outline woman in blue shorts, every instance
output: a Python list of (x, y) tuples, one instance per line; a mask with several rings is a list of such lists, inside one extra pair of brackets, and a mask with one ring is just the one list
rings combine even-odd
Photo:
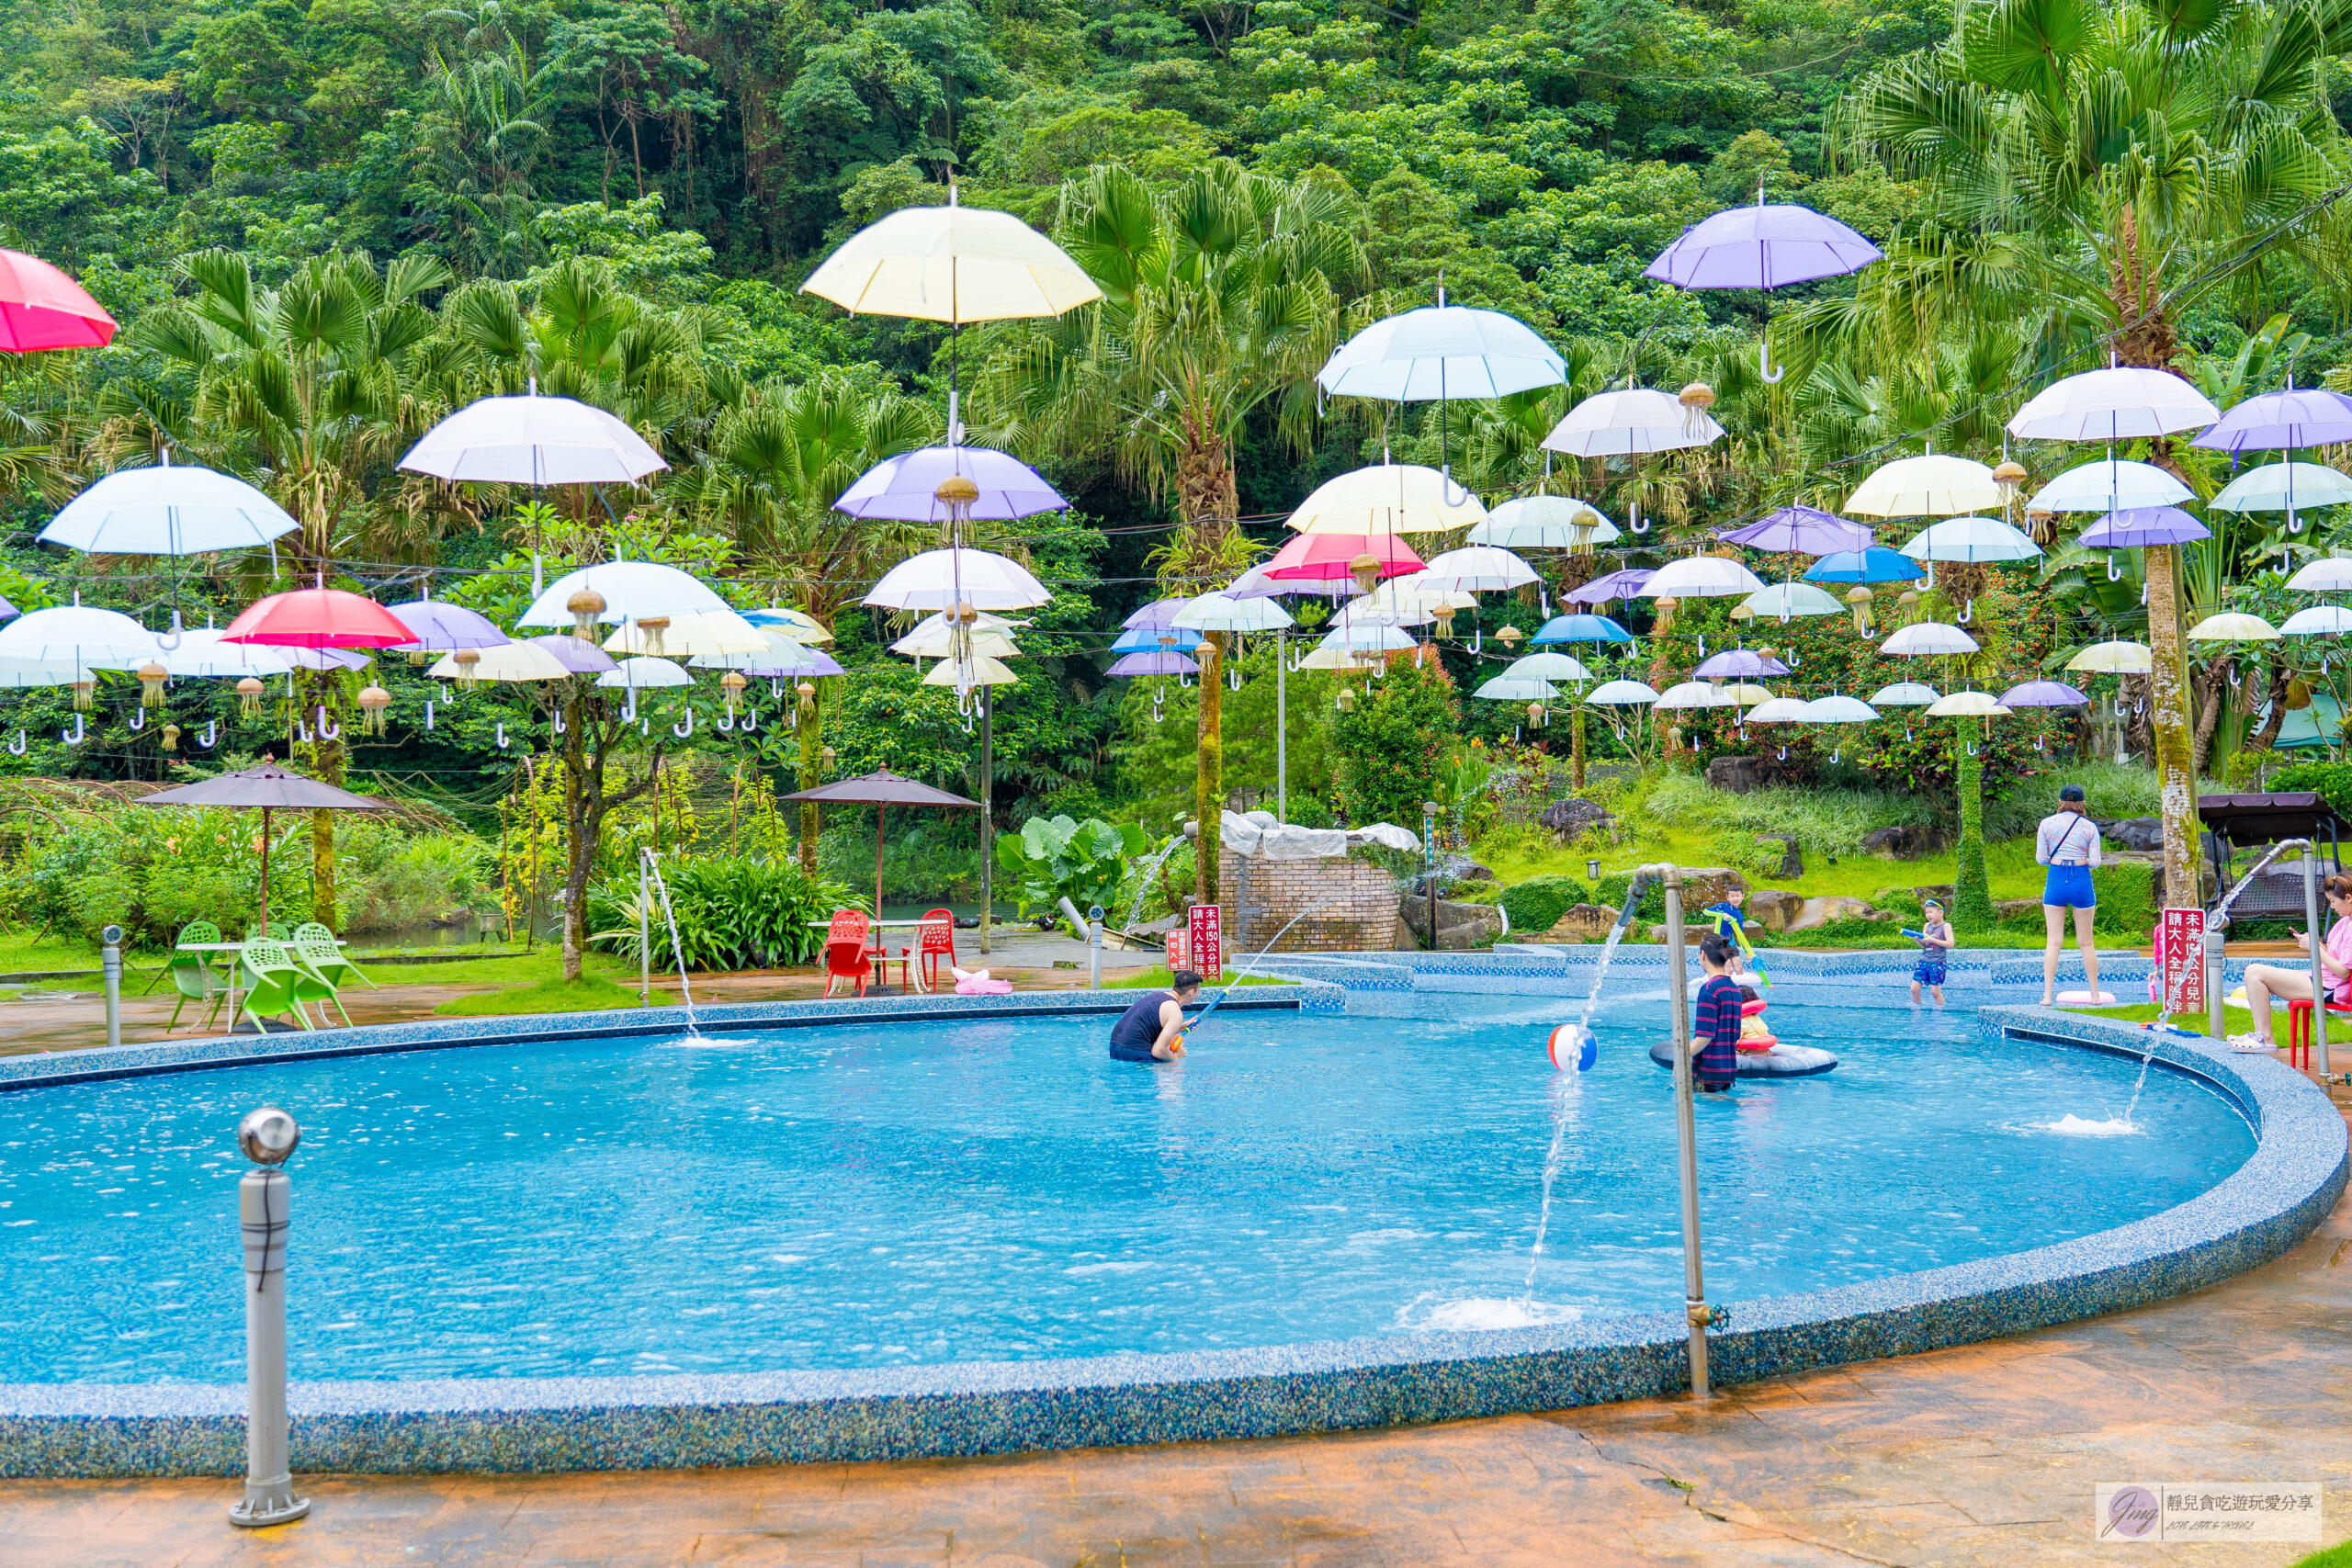
[(2085, 792), (2080, 785), (2069, 784), (2060, 790), (2060, 808), (2039, 825), (2035, 861), (2048, 868), (2042, 901), (2047, 937), (2044, 959), (2044, 1007), (2052, 1006), (2067, 910), (2071, 908), (2089, 994), (2095, 1001), (2099, 993), (2094, 926), (2097, 900), (2091, 873), (2100, 863), (2100, 830), (2086, 815)]

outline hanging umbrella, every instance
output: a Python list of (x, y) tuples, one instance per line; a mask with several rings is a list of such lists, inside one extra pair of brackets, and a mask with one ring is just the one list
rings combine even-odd
[(1123, 627), (1132, 630), (1166, 628), (1172, 626), (1176, 615), (1193, 601), (1187, 597), (1172, 597), (1153, 602), (1132, 613), (1122, 623)]
[(1927, 706), (1939, 700), (1939, 694), (1930, 687), (1920, 682), (1904, 682), (1887, 685), (1867, 700), (1874, 707), (1901, 706)]
[(656, 657), (635, 657), (619, 660), (613, 669), (599, 676), (595, 683), (600, 687), (630, 690), (646, 690), (690, 686), (695, 682), (688, 671), (668, 659)]
[(1380, 464), (1336, 476), (1317, 489), (1288, 519), (1288, 527), (1301, 534), (1379, 536), (1447, 531), (1466, 527), (1487, 516), (1476, 496), (1453, 485), (1439, 469), (1415, 465)]
[(1445, 305), (1441, 290), (1440, 303), (1376, 321), (1336, 351), (1315, 378), (1325, 394), (1396, 401), (1459, 400), (1487, 400), (1565, 381), (1566, 363), (1533, 330), (1504, 312)]
[(1805, 721), (1815, 723), (1858, 723), (1874, 721), (1880, 716), (1871, 705), (1856, 698), (1840, 694), (1833, 694), (1817, 698), (1805, 705)]
[(755, 652), (695, 655), (686, 661), (690, 670), (732, 670), (748, 676), (775, 679), (798, 678), (842, 673), (841, 667), (827, 655), (804, 647), (777, 627), (766, 626), (758, 628), (767, 644), (765, 650)]
[[(1198, 647), (1202, 640), (1201, 633), (1189, 627), (1180, 627), (1170, 625), (1159, 627), (1145, 626), (1123, 632), (1112, 644), (1109, 651), (1117, 654), (1155, 651), (1167, 649), (1183, 653)], [(1191, 601), (1175, 601), (1180, 608)]]
[(1745, 682), (1733, 682), (1721, 687), (1722, 692), (1734, 705), (1745, 707), (1762, 704), (1772, 699), (1772, 694), (1760, 685)]
[(79, 347), (104, 347), (111, 342), (118, 324), (75, 280), (47, 262), (20, 252), (0, 249), (0, 351), (21, 353)]
[(1115, 661), (1105, 672), (1112, 677), (1131, 677), (1177, 674), (1182, 675), (1198, 675), (1201, 668), (1194, 660), (1182, 653), (1173, 651), (1133, 652)]
[(2033, 680), (2014, 686), (2000, 695), (1998, 702), (2007, 707), (2033, 706), (2052, 707), (2086, 705), (2090, 699), (2078, 690), (2063, 682), (2047, 680)]
[(269, 815), (272, 810), (331, 810), (389, 809), (385, 802), (350, 793), (266, 762), (260, 767), (226, 773), (191, 784), (163, 790), (140, 797), (138, 805), (258, 808), (261, 813), (261, 880), (260, 923), (266, 929), (269, 910)]
[(1262, 567), (1253, 567), (1239, 575), (1221, 592), (1227, 597), (1238, 601), (1272, 597), (1295, 590), (1292, 584), (1274, 581), (1267, 576)]
[(1009, 212), (962, 208), (951, 189), (949, 206), (905, 208), (885, 216), (840, 244), (800, 288), (851, 311), (960, 324), (989, 321), (1057, 316), (1103, 297), (1101, 288), (1050, 239)]
[(530, 485), (628, 483), (669, 467), (634, 430), (613, 413), (572, 399), (532, 395), (483, 398), (447, 416), (413, 446), (398, 464), (400, 469), (431, 475), (453, 482), (494, 482)]
[(512, 640), (486, 617), (470, 609), (444, 601), (418, 600), (386, 607), (387, 612), (411, 630), (413, 641), (394, 647), (394, 651), (447, 651), (461, 649), (477, 649), (502, 646)]
[(927, 617), (906, 635), (888, 646), (892, 653), (922, 659), (952, 660), (967, 656), (982, 656), (1000, 660), (1022, 654), (1010, 633), (1009, 624), (1000, 617), (984, 615), (959, 631), (958, 624), (943, 613)]
[(1395, 577), (1378, 585), (1373, 592), (1350, 601), (1335, 619), (1334, 624), (1399, 626), (1424, 625), (1464, 609), (1476, 607), (1476, 595), (1430, 584), (1426, 571)]
[(1394, 626), (1379, 625), (1348, 626), (1342, 624), (1326, 635), (1317, 647), (1325, 649), (1343, 649), (1361, 653), (1365, 652), (1381, 653), (1410, 650), (1419, 646), (1415, 639)]
[(322, 587), (278, 593), (259, 600), (241, 613), (221, 634), (221, 641), (300, 649), (377, 649), (397, 647), (413, 641), (414, 634), (403, 623), (377, 603), (360, 594)]
[(920, 553), (892, 569), (862, 601), (865, 604), (895, 610), (943, 610), (966, 603), (980, 610), (1021, 609), (1046, 604), (1052, 595), (1035, 577), (1010, 558), (962, 546)]
[(782, 629), (797, 643), (807, 648), (818, 648), (835, 640), (832, 633), (802, 611), (786, 607), (772, 606), (742, 613), (745, 619), (754, 626)]
[(1550, 619), (1529, 640), (1531, 646), (1586, 641), (1628, 645), (1634, 640), (1630, 633), (1614, 620), (1608, 617), (1585, 614), (1566, 614)]
[(2111, 458), (2078, 466), (2055, 477), (2029, 501), (2028, 511), (2047, 513), (2105, 512), (2176, 504), (2194, 501), (2193, 492), (2174, 475), (2151, 464)]
[(1637, 590), (1641, 597), (1674, 597), (1678, 599), (1751, 594), (1762, 590), (1765, 584), (1738, 562), (1717, 556), (1701, 555), (1679, 558), (1657, 570)]
[(2335, 605), (2318, 605), (2297, 612), (2278, 627), (2280, 636), (2337, 635), (2352, 631), (2352, 611)]
[[(530, 682), (565, 679), (574, 673), (568, 664), (538, 641), (510, 642), (487, 649), (451, 651), (424, 671), (431, 679), (445, 680)], [(474, 660), (460, 662), (458, 651), (476, 653)]]
[(17, 616), (22, 613), (4, 597), (0, 597), (0, 622), (5, 622)]
[(221, 643), (220, 629), (206, 628), (185, 631), (176, 649), (159, 650), (155, 660), (174, 678), (200, 679), (237, 679), (284, 674), (293, 668), (280, 650), (255, 645)]
[(1764, 203), (1760, 185), (1757, 205), (1730, 208), (1690, 227), (1645, 269), (1643, 276), (1687, 289), (1772, 288), (1849, 274), (1883, 258), (1882, 253), (1866, 238), (1840, 221), (1798, 205)]
[(1553, 682), (1566, 681), (1581, 683), (1591, 680), (1590, 672), (1578, 660), (1566, 654), (1547, 651), (1525, 656), (1508, 665), (1501, 674), (1529, 680)]
[(373, 660), (373, 653), (333, 648), (309, 648), (278, 646), (272, 650), (293, 669), (317, 671), (356, 671), (366, 668)]
[(259, 490), (243, 480), (199, 467), (171, 467), (167, 453), (159, 466), (119, 469), (98, 479), (71, 502), (39, 533), (38, 540), (91, 553), (180, 557), (251, 547), (266, 547), (277, 538), (298, 530), (301, 525)]
[(2087, 673), (2147, 673), (2153, 670), (2153, 655), (2149, 646), (2128, 641), (2108, 641), (2086, 647), (2069, 660), (2065, 666), (2068, 671)]
[(1392, 535), (1355, 536), (1334, 534), (1306, 534), (1290, 539), (1260, 570), (1268, 580), (1283, 583), (1351, 583), (1352, 560), (1366, 554), (1374, 558), (1379, 577), (1385, 578), (1425, 570), (1423, 561), (1403, 540)]
[(1577, 550), (1618, 540), (1623, 532), (1589, 502), (1571, 497), (1542, 495), (1506, 500), (1493, 508), (1485, 521), (1475, 525), (1464, 536), (1465, 544), (1492, 546), (1510, 549), (1544, 548)]
[(2082, 532), (2078, 541), (2086, 547), (2140, 547), (2191, 542), (2212, 537), (2209, 529), (2190, 514), (2174, 506), (2156, 506), (2117, 511), (2103, 517)]
[(2278, 639), (2279, 632), (2259, 616), (2240, 613), (2224, 613), (2208, 617), (2186, 633), (2188, 639), (2196, 641), (2263, 641)]
[(601, 645), (605, 651), (616, 654), (656, 653), (664, 656), (765, 652), (770, 647), (764, 631), (731, 611), (722, 610), (686, 613), (664, 618), (667, 623), (657, 626), (650, 619), (641, 619), (618, 626)]
[(1710, 445), (1725, 433), (1701, 406), (1686, 406), (1672, 396), (1654, 389), (1632, 389), (1600, 393), (1584, 400), (1569, 412), (1543, 441), (1542, 447), (1579, 457), (1641, 455)]
[(1717, 653), (1702, 662), (1693, 672), (1695, 677), (1703, 679), (1759, 678), (1774, 678), (1790, 673), (1789, 668), (1775, 658), (1755, 650), (1736, 649)]
[(2249, 450), (2290, 450), (2352, 441), (2352, 398), (2324, 389), (2289, 389), (2245, 399), (2221, 415), (2218, 423), (2190, 442), (2192, 446), (2235, 454)]
[(1505, 592), (1539, 581), (1539, 574), (1523, 560), (1504, 548), (1489, 546), (1470, 546), (1443, 552), (1429, 559), (1425, 572), (1412, 580), (1438, 588), (1466, 592)]
[(1948, 516), (2004, 505), (2005, 497), (1989, 467), (1965, 458), (1931, 454), (1891, 461), (1875, 469), (1847, 497), (1844, 511), (1864, 515), (1884, 517)]
[(2043, 553), (2028, 536), (2008, 524), (1991, 518), (1971, 516), (1949, 519), (1930, 525), (1900, 547), (1900, 553), (1916, 560), (1984, 563), (2010, 562), (2039, 558)]
[(1921, 622), (1900, 628), (1881, 648), (1880, 652), (1890, 655), (1915, 657), (1973, 654), (1979, 651), (1979, 645), (1964, 632), (1957, 627), (1932, 622)]
[(1604, 705), (1647, 705), (1657, 702), (1659, 694), (1644, 682), (1623, 679), (1605, 682), (1596, 688), (1584, 698), (1589, 704)]
[(2265, 512), (2290, 510), (2317, 509), (2352, 502), (2352, 477), (2327, 466), (2307, 462), (2279, 462), (2249, 468), (2207, 503), (2213, 509), (2235, 512)]
[(715, 592), (686, 571), (659, 563), (617, 561), (579, 569), (561, 576), (537, 596), (516, 624), (520, 626), (571, 627), (582, 634), (597, 624), (618, 625), (642, 619), (667, 618), (729, 608)]
[(1601, 604), (1615, 599), (1632, 600), (1639, 595), (1655, 572), (1645, 569), (1623, 569), (1590, 581), (1563, 595), (1564, 604)]
[(1939, 717), (1976, 716), (1984, 717), (2009, 716), (2012, 711), (1986, 693), (1964, 691), (1947, 695), (1925, 709), (1926, 716)]
[(1784, 697), (1776, 697), (1756, 706), (1746, 714), (1742, 722), (1747, 724), (1763, 724), (1806, 721), (1808, 715), (1808, 705), (1802, 700)]
[(2030, 400), (2006, 427), (2018, 439), (2107, 443), (2206, 427), (2220, 419), (2219, 410), (2185, 378), (2164, 370), (2121, 366), (2065, 377)]
[(1771, 553), (1786, 553), (1823, 557), (1868, 549), (1873, 541), (1871, 528), (1811, 507), (1793, 505), (1778, 509), (1751, 525), (1719, 534), (1724, 541)]
[(2352, 558), (2324, 557), (2311, 560), (2294, 573), (2284, 585), (2290, 590), (2306, 592), (2341, 592), (2352, 590)]
[(960, 693), (967, 693), (975, 687), (1017, 684), (1020, 678), (998, 659), (975, 652), (967, 658), (943, 660), (923, 676), (921, 684), (932, 686), (954, 686)]
[(110, 611), (76, 604), (28, 613), (0, 628), (0, 658), (28, 662), (55, 663), (85, 667), (130, 669), (152, 660), (160, 651), (153, 637), (130, 617)]
[(1522, 702), (1546, 702), (1557, 700), (1560, 694), (1553, 685), (1540, 678), (1514, 675), (1508, 671), (1490, 678), (1473, 692), (1472, 695), (1477, 699)]
[(935, 523), (948, 521), (948, 507), (937, 494), (941, 483), (953, 476), (967, 479), (978, 489), (978, 498), (969, 503), (967, 515), (974, 520), (1010, 520), (1068, 508), (1065, 499), (1031, 468), (1005, 454), (987, 448), (948, 446), (927, 447), (885, 459), (855, 481), (834, 503), (834, 509), (860, 518)]
[(1255, 633), (1286, 629), (1295, 624), (1292, 617), (1266, 598), (1236, 600), (1222, 592), (1204, 593), (1186, 603), (1171, 621), (1171, 626), (1199, 642), (1198, 632)]
[(37, 689), (77, 684), (86, 678), (84, 670), (74, 664), (0, 658), (0, 690)]
[(1838, 599), (1809, 582), (1770, 584), (1743, 602), (1743, 606), (1756, 618), (1775, 617), (1784, 621), (1792, 617), (1835, 615), (1846, 609)]
[(603, 674), (617, 669), (617, 662), (593, 643), (571, 636), (559, 634), (537, 637), (527, 640), (552, 657), (571, 674)]
[(1673, 685), (1655, 698), (1655, 706), (1663, 709), (1701, 709), (1738, 705), (1738, 699), (1731, 690), (1719, 688), (1704, 681), (1689, 681)]
[(884, 818), (888, 805), (939, 807), (977, 807), (978, 803), (938, 790), (885, 770), (780, 796), (778, 800), (833, 804), (874, 804), (876, 807), (876, 875), (874, 913), (877, 919), (882, 908)]
[(1385, 652), (1378, 649), (1359, 649), (1328, 644), (1317, 648), (1300, 659), (1295, 668), (1300, 670), (1362, 671), (1378, 667), (1385, 662)]
[(1811, 583), (1830, 582), (1863, 584), (1917, 581), (1922, 573), (1917, 562), (1895, 548), (1875, 545), (1858, 552), (1842, 552), (1824, 557), (1805, 572), (1804, 581)]

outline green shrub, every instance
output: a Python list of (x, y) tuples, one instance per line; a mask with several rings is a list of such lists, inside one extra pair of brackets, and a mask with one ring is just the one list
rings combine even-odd
[(1770, 938), (1772, 946), (1808, 948), (1836, 947), (1879, 948), (1905, 948), (1917, 945), (1910, 939), (1902, 936), (1897, 923), (1853, 919), (1829, 921), (1822, 926)]
[[(1873, 830), (1889, 826), (1928, 826), (1938, 819), (1933, 804), (1917, 793), (1840, 788), (1767, 788), (1738, 795), (1715, 789), (1694, 776), (1668, 773), (1651, 782), (1644, 797), (1628, 801), (1626, 808), (1679, 829), (1704, 832), (1720, 839), (1736, 839), (1766, 832), (1795, 835), (1801, 852), (1809, 862), (1861, 854), (1861, 840)], [(1770, 850), (1777, 863), (1780, 845)]]
[[(1549, 930), (1566, 911), (1577, 905), (1594, 901), (1587, 885), (1569, 876), (1551, 874), (1534, 877), (1510, 886), (1497, 901), (1510, 919), (1511, 929), (1515, 933), (1536, 933)], [(1617, 897), (1622, 903), (1622, 886)]]
[[(1621, 912), (1633, 880), (1630, 874), (1605, 874), (1593, 887), (1589, 901)], [(1636, 912), (1637, 922), (1661, 922), (1666, 916), (1663, 885), (1653, 884), (1646, 890)], [(1686, 911), (1686, 917), (1695, 915), (1696, 910)]]
[(2270, 775), (2269, 789), (2272, 794), (2310, 791), (2318, 793), (2340, 813), (2352, 816), (2352, 762), (2308, 761), (2294, 763)]
[(1918, 896), (1908, 887), (1893, 886), (1878, 890), (1870, 900), (1873, 908), (1898, 914), (1914, 920), (1924, 916), (1922, 902)]
[(2126, 863), (2096, 867), (2091, 874), (2098, 903), (2095, 928), (2098, 932), (2130, 936), (2144, 942), (2156, 919), (2154, 890), (2154, 868), (2145, 863)]
[(1013, 882), (1020, 910), (1024, 917), (1034, 909), (1054, 910), (1065, 897), (1083, 912), (1091, 904), (1112, 900), (1127, 874), (1131, 859), (1145, 852), (1147, 841), (1143, 829), (1133, 822), (1115, 826), (1095, 818), (1080, 822), (1063, 817), (1030, 818), (1018, 832), (1001, 835), (994, 845), (998, 865)]
[[(845, 886), (804, 873), (796, 860), (699, 855), (667, 863), (662, 868), (677, 929), (677, 946), (673, 948), (659, 890), (650, 892), (650, 907), (642, 911), (655, 968), (677, 968), (679, 948), (683, 948), (688, 969), (720, 971), (812, 963), (823, 946), (823, 924), (839, 908), (865, 907)], [(601, 879), (589, 886), (587, 916), (593, 945), (607, 947), (630, 962), (639, 962), (639, 896), (635, 877)]]

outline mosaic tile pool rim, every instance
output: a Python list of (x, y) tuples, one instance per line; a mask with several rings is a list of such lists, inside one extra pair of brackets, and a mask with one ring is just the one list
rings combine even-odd
[[(289, 1392), (297, 1472), (412, 1472), (625, 1470), (947, 1456), (1299, 1434), (1555, 1408), (1687, 1391), (1687, 1352), (1679, 1318), (1664, 1313), (1476, 1334), (1416, 1334), (1213, 1352), (741, 1375), (295, 1383)], [(2274, 1059), (2233, 1056), (2187, 1038), (2156, 1036), (2155, 1060), (2209, 1081), (2256, 1124), (2257, 1148), (2240, 1169), (2198, 1198), (2146, 1219), (2058, 1245), (1829, 1290), (1731, 1303), (1730, 1325), (1710, 1337), (1713, 1377), (1724, 1386), (1857, 1360), (1966, 1344), (2158, 1301), (2239, 1274), (2285, 1252), (2317, 1227), (2343, 1191), (2347, 1175), (2346, 1122), (2317, 1086)], [(243, 1471), (243, 1390), (233, 1385), (0, 1384), (0, 1477), (232, 1475)], [(333, 1037), (252, 1036), (0, 1061), (0, 1090), (261, 1060), (676, 1031), (684, 1012), (663, 1009), (548, 1020), (475, 1020), (336, 1032)], [(1560, 976), (1558, 958), (1433, 953), (1357, 955), (1363, 987), (1347, 959), (1298, 964), (1319, 983), (1251, 988), (1229, 1005), (1343, 1011), (1346, 991), (1456, 987), (1546, 993), (1532, 967)], [(704, 1028), (769, 1028), (881, 1019), (1103, 1011), (1121, 1005), (1115, 997), (895, 998), (695, 1009)], [(1980, 1032), (2138, 1057), (2151, 1036), (2127, 1024), (2026, 1006), (1979, 1008)], [(1879, 962), (1789, 978), (1874, 977), (1893, 954), (1851, 954)]]

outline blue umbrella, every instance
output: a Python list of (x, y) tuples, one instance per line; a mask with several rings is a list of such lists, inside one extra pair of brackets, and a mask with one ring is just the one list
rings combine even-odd
[(1804, 575), (1804, 581), (1815, 582), (1869, 583), (1917, 581), (1924, 568), (1894, 548), (1874, 545), (1863, 551), (1843, 551), (1822, 558)]
[(1631, 643), (1634, 639), (1629, 632), (1611, 618), (1589, 614), (1566, 614), (1550, 619), (1529, 639), (1531, 646), (1583, 641), (1609, 643)]
[[(1146, 626), (1128, 630), (1114, 641), (1109, 651), (1119, 654), (1168, 651), (1187, 652), (1198, 647), (1203, 639), (1199, 631), (1172, 626), (1163, 628)], [(1171, 639), (1164, 644), (1162, 638)]]
[(1442, 289), (1439, 304), (1375, 321), (1335, 352), (1317, 377), (1317, 386), (1328, 394), (1399, 401), (1487, 400), (1566, 381), (1566, 363), (1534, 330), (1503, 312), (1445, 305)]

